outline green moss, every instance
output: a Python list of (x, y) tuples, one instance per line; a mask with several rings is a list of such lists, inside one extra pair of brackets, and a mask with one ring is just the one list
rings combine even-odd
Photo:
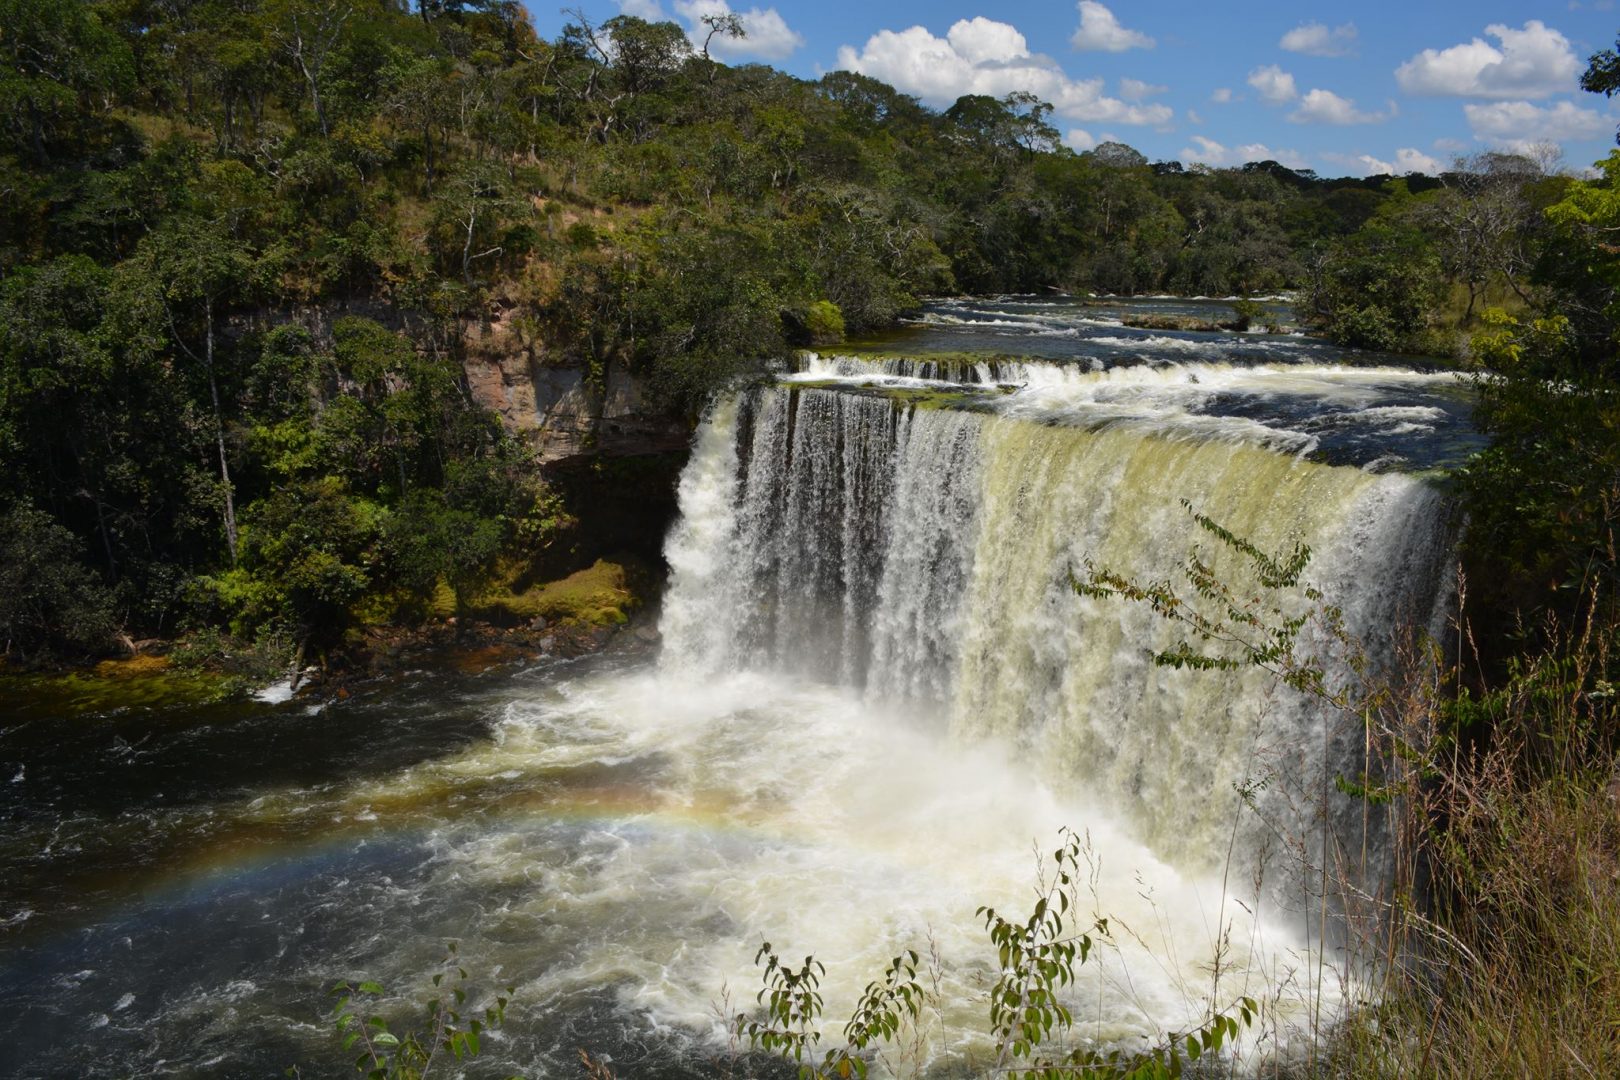
[(477, 613), (492, 619), (525, 621), (538, 617), (567, 624), (601, 627), (623, 624), (642, 602), (642, 594), (649, 576), (645, 567), (631, 557), (616, 561), (601, 560), (560, 580), (537, 585), (520, 592), (495, 593), (481, 598), (477, 606)]
[(427, 605), (427, 612), (429, 616), (442, 619), (452, 617), (457, 611), (457, 599), (454, 591), (442, 578), (436, 585), (432, 595)]
[(837, 305), (827, 300), (818, 300), (810, 305), (805, 316), (805, 324), (813, 343), (823, 345), (836, 343), (843, 340), (845, 329), (845, 322), (841, 311)]
[(948, 370), (970, 369), (980, 364), (1007, 364), (1028, 362), (1034, 357), (991, 350), (973, 350), (931, 351), (914, 348), (899, 349), (883, 343), (868, 343), (839, 346), (836, 355), (874, 362), (887, 360), (924, 362), (938, 365)]
[(1137, 329), (1189, 332), (1216, 332), (1228, 329), (1237, 329), (1237, 322), (1223, 323), (1193, 317), (1167, 314), (1128, 314), (1121, 317), (1121, 322), (1124, 326)]
[(924, 409), (946, 409), (970, 407), (983, 399), (984, 392), (969, 392), (957, 390), (937, 390), (922, 388), (898, 388), (886, 391), (886, 395), (902, 406)]
[(849, 379), (797, 381), (790, 385), (795, 389), (832, 389), (840, 392), (885, 397), (903, 407), (970, 409), (983, 403), (991, 394), (1002, 392), (1000, 387), (989, 386), (981, 388), (965, 389), (958, 387), (946, 387), (938, 388), (884, 385), (876, 382), (854, 383)]
[(241, 679), (216, 673), (175, 669), (165, 657), (141, 656), (128, 660), (105, 661), (90, 668), (63, 673), (7, 674), (0, 668), (0, 713), (17, 716), (34, 715), (75, 716), (101, 714), (132, 709), (161, 709), (206, 704), (237, 695), (247, 688)]

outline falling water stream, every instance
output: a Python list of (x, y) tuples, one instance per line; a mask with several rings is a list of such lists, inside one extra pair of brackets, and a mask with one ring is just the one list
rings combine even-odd
[[(323, 1015), (331, 982), (361, 975), (416, 997), (452, 938), (478, 987), (516, 986), (508, 1025), (466, 1075), (576, 1076), (578, 1048), (611, 1059), (620, 1076), (715, 1076), (727, 1014), (752, 1003), (759, 941), (825, 961), (828, 1015), (837, 1019), (892, 954), (907, 947), (937, 956), (939, 1017), (922, 1044), (889, 1050), (889, 1066), (968, 1076), (985, 1061), (985, 993), (997, 974), (975, 907), (1024, 908), (1037, 872), (1031, 844), (1050, 850), (1065, 825), (1086, 835), (1085, 907), (1114, 928), (1076, 986), (1077, 1038), (1138, 1046), (1242, 993), (1270, 1001), (1271, 1022), (1244, 1053), (1259, 1061), (1356, 991), (1356, 973), (1330, 939), (1324, 956), (1265, 823), (1287, 818), (1287, 797), (1354, 765), (1359, 738), (1258, 673), (1170, 672), (1148, 660), (1175, 637), (1144, 609), (1076, 595), (1068, 579), (1089, 560), (1148, 580), (1173, 576), (1199, 534), (1181, 499), (1263, 547), (1312, 546), (1308, 578), (1343, 606), (1348, 629), (1387, 662), (1399, 629), (1440, 625), (1453, 523), (1436, 473), (1475, 446), (1465, 394), (1449, 376), (1358, 361), (1310, 339), (1130, 332), (1110, 309), (1009, 298), (937, 305), (911, 335), (909, 361), (811, 357), (798, 372), (720, 400), (697, 433), (681, 488), (657, 653), (625, 650), (474, 675), (426, 671), (366, 688), (346, 702), (255, 703), (70, 718), (24, 713), (0, 731), (0, 1076), (266, 1076), (300, 1062), (306, 1076), (345, 1074)], [(941, 358), (941, 349), (986, 347), (1000, 358)]]

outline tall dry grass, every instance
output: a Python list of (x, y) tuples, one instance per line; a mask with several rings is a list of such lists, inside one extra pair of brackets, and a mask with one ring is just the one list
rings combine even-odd
[[(1307, 1073), (1317, 1076), (1460, 1077), (1620, 1077), (1620, 782), (1615, 691), (1609, 682), (1616, 627), (1592, 613), (1576, 633), (1551, 624), (1537, 628), (1542, 650), (1520, 661), (1493, 690), (1469, 692), (1422, 679), (1377, 695), (1368, 716), (1369, 745), (1403, 795), (1389, 804), (1396, 852), (1395, 872), (1381, 896), (1353, 896), (1364, 915), (1354, 947), (1376, 974), (1367, 997), (1336, 1025)], [(1464, 655), (1478, 655), (1463, 633)]]

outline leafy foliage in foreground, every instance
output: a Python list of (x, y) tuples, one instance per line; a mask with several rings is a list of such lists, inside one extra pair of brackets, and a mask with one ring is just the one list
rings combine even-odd
[[(457, 961), (455, 944), (451, 942), (444, 966), (431, 980), (436, 994), (425, 1005), (427, 1030), (396, 1033), (376, 1008), (388, 991), (376, 981), (340, 982), (330, 991), (337, 1000), (332, 1010), (334, 1027), (345, 1052), (359, 1051), (353, 1062), (355, 1071), (372, 1080), (426, 1080), (436, 1064), (444, 1063), (448, 1069), (479, 1055), (485, 1033), (498, 1030), (505, 1023), (505, 1012), (514, 988), (509, 988), (490, 1005), (478, 1011), (468, 1011), (465, 985), (469, 974)], [(299, 1068), (288, 1069), (288, 1076), (300, 1076)], [(446, 973), (454, 976), (447, 984)]]
[[(1388, 879), (1370, 896), (1352, 851), (1322, 861), (1316, 872), (1340, 895), (1347, 953), (1367, 963), (1366, 992), (1313, 1048), (1302, 1075), (1349, 1076), (1609, 1075), (1620, 1068), (1620, 1046), (1614, 1039), (1620, 976), (1620, 728), (1613, 679), (1616, 632), (1609, 581), (1590, 571), (1567, 607), (1580, 621), (1564, 622), (1552, 611), (1522, 629), (1519, 648), (1489, 685), (1470, 685), (1469, 670), (1483, 667), (1470, 625), (1458, 624), (1458, 653), (1449, 659), (1432, 643), (1417, 643), (1390, 670), (1371, 670), (1345, 632), (1338, 612), (1300, 580), (1309, 552), (1267, 553), (1195, 513), (1199, 526), (1240, 558), (1240, 570), (1217, 580), (1196, 550), (1185, 565), (1186, 590), (1171, 582), (1144, 583), (1091, 566), (1074, 586), (1089, 595), (1145, 604), (1190, 636), (1154, 658), (1159, 664), (1209, 670), (1263, 667), (1339, 717), (1365, 747), (1367, 770), (1357, 778), (1334, 776), (1321, 798), (1352, 798), (1388, 820)], [(1538, 343), (1563, 339), (1558, 323), (1526, 327), (1501, 317), (1492, 347), (1530, 364)], [(1572, 516), (1546, 526), (1575, 539), (1594, 523)], [(1535, 487), (1559, 479), (1525, 477), (1519, 496), (1527, 502), (1542, 497)], [(1332, 673), (1321, 660), (1325, 651), (1337, 657)], [(1302, 591), (1303, 607), (1287, 598)]]
[[(1089, 959), (1096, 935), (1108, 936), (1108, 921), (1098, 918), (1084, 931), (1075, 926), (1084, 838), (1064, 829), (1061, 845), (1041, 869), (1036, 899), (1028, 917), (1010, 919), (991, 907), (977, 910), (997, 957), (998, 979), (989, 991), (988, 1031), (994, 1042), (994, 1073), (1024, 1080), (1172, 1080), (1207, 1053), (1218, 1055), (1255, 1021), (1260, 1006), (1243, 996), (1190, 1031), (1171, 1035), (1143, 1052), (1065, 1046), (1075, 1021), (1069, 994), (1077, 969)], [(927, 995), (917, 976), (919, 955), (912, 950), (894, 958), (879, 978), (869, 984), (842, 1030), (842, 1043), (815, 1055), (823, 1039), (819, 1026), (824, 1006), (819, 987), (826, 968), (810, 956), (796, 967), (782, 960), (767, 941), (756, 955), (764, 984), (757, 996), (761, 1015), (738, 1014), (732, 1028), (753, 1047), (795, 1063), (801, 1080), (842, 1080), (866, 1076), (878, 1046), (897, 1041), (903, 1029), (919, 1022)]]

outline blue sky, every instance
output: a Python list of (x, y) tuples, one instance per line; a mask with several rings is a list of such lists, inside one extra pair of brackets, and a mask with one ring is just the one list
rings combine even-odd
[[(1563, 151), (1563, 166), (1580, 171), (1612, 150), (1620, 103), (1579, 91), (1577, 81), (1590, 53), (1613, 45), (1620, 22), (1615, 0), (1443, 3), (1366, 0), (1359, 4), (1078, 1), (1045, 4), (821, 0), (689, 0), (585, 0), (583, 10), (596, 21), (623, 12), (697, 27), (702, 14), (735, 10), (749, 30), (748, 38), (713, 50), (731, 62), (761, 61), (809, 79), (842, 67), (873, 75), (942, 109), (961, 94), (1033, 91), (1056, 106), (1055, 123), (1077, 150), (1110, 138), (1128, 143), (1153, 158), (1227, 166), (1268, 157), (1327, 175), (1438, 170), (1459, 154), (1553, 143)], [(527, 0), (540, 34), (554, 37), (567, 18), (544, 0)]]

